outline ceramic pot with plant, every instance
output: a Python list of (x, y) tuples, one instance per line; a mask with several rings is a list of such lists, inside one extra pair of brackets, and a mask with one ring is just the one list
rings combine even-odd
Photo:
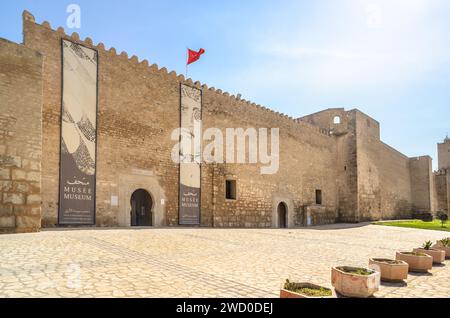
[(450, 258), (450, 238), (446, 238), (441, 240), (436, 242), (436, 243), (432, 248), (445, 251), (446, 258)]
[(423, 244), (422, 248), (418, 248), (414, 249), (414, 252), (419, 253), (424, 253), (432, 257), (433, 259), (433, 263), (438, 264), (442, 264), (445, 260), (445, 251), (432, 248), (433, 243), (430, 241), (428, 241)]
[(404, 261), (404, 262), (408, 263), (410, 273), (411, 272), (426, 272), (431, 269), (432, 269), (433, 263), (433, 258), (430, 256), (424, 253), (410, 252), (397, 252), (396, 255), (396, 260)]
[(369, 260), (369, 268), (381, 273), (381, 281), (395, 282), (399, 282), (404, 280), (408, 278), (409, 267), (408, 263), (400, 260), (396, 260), (377, 258), (373, 258)]
[(333, 267), (331, 277), (333, 286), (336, 290), (336, 292), (346, 297), (365, 298), (369, 297), (379, 290), (380, 280), (380, 273), (371, 269), (345, 266), (338, 267)]
[(287, 279), (283, 286), (283, 287), (280, 291), (280, 298), (335, 298), (336, 296), (335, 292), (331, 289), (317, 285), (309, 283), (299, 283), (291, 282)]

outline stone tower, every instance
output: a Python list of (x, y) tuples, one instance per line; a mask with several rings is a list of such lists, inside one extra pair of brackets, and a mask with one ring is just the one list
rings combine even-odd
[(443, 211), (450, 212), (450, 139), (447, 135), (443, 143), (438, 143), (438, 170), (435, 174), (435, 184), (437, 203), (437, 207), (439, 211)]
[(440, 170), (445, 169), (449, 169), (450, 167), (450, 139), (448, 136), (444, 139), (444, 143), (438, 143), (438, 169)]

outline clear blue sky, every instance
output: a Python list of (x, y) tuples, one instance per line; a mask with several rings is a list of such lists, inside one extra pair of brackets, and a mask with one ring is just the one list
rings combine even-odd
[[(21, 42), (21, 12), (26, 9), (33, 13), (39, 23), (47, 19), (53, 27), (63, 26), (68, 34), (76, 30), (83, 38), (89, 36), (97, 43), (101, 41), (107, 48), (112, 47), (165, 67), (183, 74), (186, 47), (207, 49), (204, 58), (190, 68), (190, 77), (233, 94), (240, 93), (247, 99), (297, 118), (330, 107), (358, 108), (380, 122), (382, 139), (409, 156), (432, 155), (436, 164), (436, 142), (441, 142), (450, 129), (450, 1), (445, 0), (245, 0), (208, 1), (204, 0), (126, 0), (65, 1), (45, 0), (0, 1), (0, 37)], [(69, 30), (66, 25), (66, 8), (71, 2), (81, 6), (81, 29)]]

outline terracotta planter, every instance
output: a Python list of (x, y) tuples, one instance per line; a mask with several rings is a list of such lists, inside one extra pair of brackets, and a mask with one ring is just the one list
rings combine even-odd
[(305, 294), (294, 292), (289, 290), (283, 289), (280, 290), (280, 298), (336, 298), (336, 294), (335, 294), (334, 290), (320, 286), (314, 284), (308, 283), (293, 283), (295, 284), (297, 288), (304, 288), (319, 289), (324, 288), (331, 291), (333, 295), (329, 296), (309, 296)]
[(415, 253), (407, 252), (397, 252), (396, 255), (396, 260), (400, 260), (405, 262), (408, 263), (410, 272), (426, 272), (432, 268), (433, 260), (434, 259), (430, 256), (425, 254), (420, 256)]
[(381, 273), (381, 280), (385, 281), (394, 282), (402, 281), (407, 279), (408, 275), (409, 267), (408, 263), (402, 261), (398, 261), (386, 259), (369, 259), (369, 268)]
[(350, 272), (359, 269), (354, 267), (340, 266), (342, 267), (333, 267), (331, 277), (333, 286), (339, 294), (348, 297), (362, 298), (366, 298), (371, 296), (379, 290), (380, 278), (380, 273), (370, 269), (365, 269), (371, 273), (368, 275), (361, 275)]
[(421, 248), (417, 248), (413, 250), (415, 251), (413, 252), (419, 253), (423, 253), (428, 255), (432, 257), (433, 259), (433, 263), (438, 264), (442, 264), (445, 260), (445, 251), (441, 250), (433, 249), (428, 250)]
[(432, 247), (433, 249), (442, 250), (445, 252), (445, 256), (446, 258), (450, 258), (450, 247), (445, 246), (445, 247), (441, 245), (443, 244), (439, 242)]

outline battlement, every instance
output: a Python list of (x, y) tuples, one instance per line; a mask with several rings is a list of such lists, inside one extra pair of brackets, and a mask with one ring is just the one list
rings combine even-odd
[[(337, 220), (354, 222), (384, 218), (407, 217), (412, 208), (433, 210), (432, 182), (437, 181), (439, 193), (444, 193), (449, 177), (434, 177), (431, 172), (431, 157), (410, 159), (379, 140), (379, 122), (356, 109), (331, 108), (296, 119), (224, 91), (193, 80), (166, 68), (97, 42), (88, 37), (81, 39), (77, 32), (68, 35), (62, 26), (54, 30), (48, 21), (38, 24), (32, 14), (26, 11), (23, 15), (23, 44), (1, 45), (0, 62), (7, 66), (0, 68), (0, 92), (5, 103), (1, 103), (5, 126), (12, 127), (6, 133), (11, 137), (22, 138), (26, 145), (4, 138), (0, 153), (9, 156), (0, 168), (0, 179), (12, 185), (0, 192), (0, 210), (8, 212), (2, 223), (14, 229), (23, 215), (12, 215), (14, 208), (30, 204), (30, 213), (39, 214), (35, 224), (50, 227), (59, 225), (60, 187), (62, 160), (63, 126), (79, 129), (85, 117), (66, 123), (66, 109), (62, 104), (66, 96), (76, 97), (79, 103), (66, 99), (79, 111), (89, 102), (79, 100), (84, 97), (92, 102), (89, 112), (96, 115), (96, 138), (95, 162), (98, 173), (95, 191), (96, 199), (90, 209), (95, 212), (96, 226), (129, 226), (134, 223), (129, 205), (136, 189), (145, 189), (156, 203), (150, 219), (154, 226), (175, 226), (180, 224), (180, 168), (172, 159), (175, 141), (172, 133), (178, 131), (183, 113), (181, 83), (202, 90), (201, 105), (196, 101), (202, 116), (204, 128), (225, 131), (231, 127), (279, 129), (279, 143), (275, 146), (272, 134), (270, 148), (276, 173), (265, 175), (258, 173), (265, 163), (234, 164), (229, 161), (212, 165), (202, 165), (199, 185), (203, 192), (199, 214), (202, 226), (265, 227), (277, 226), (279, 220), (278, 201), (283, 201), (290, 210), (289, 226), (301, 226), (305, 211), (312, 213), (313, 223), (333, 222)], [(226, 194), (226, 181), (230, 178), (239, 183), (235, 200), (229, 201)], [(309, 211), (298, 209), (318, 201), (319, 196), (326, 210)], [(25, 52), (31, 61), (41, 61), (36, 70), (26, 65)], [(85, 151), (80, 138), (80, 145), (70, 143), (71, 149)], [(31, 186), (21, 188), (15, 180), (29, 181)], [(78, 45), (62, 45), (65, 39)], [(248, 160), (252, 150), (246, 136), (245, 145), (249, 144)], [(89, 52), (88, 57), (95, 67), (80, 52)], [(204, 149), (211, 150), (212, 142)], [(38, 182), (42, 185), (38, 196)], [(236, 216), (233, 211), (244, 211)]]
[(434, 171), (434, 175), (437, 176), (450, 175), (450, 169), (441, 169)]
[(441, 170), (445, 170), (449, 169), (450, 171), (450, 140), (447, 136), (442, 143), (438, 143), (438, 169)]
[[(44, 20), (41, 24), (37, 23), (33, 14), (25, 10), (23, 13), (24, 30), (26, 23), (33, 23), (59, 35), (62, 38), (66, 39), (93, 49), (105, 54), (108, 54), (122, 60), (126, 60), (134, 65), (138, 64), (152, 72), (155, 72), (162, 76), (167, 76), (172, 78), (181, 83), (220, 95), (233, 100), (238, 101), (241, 106), (249, 107), (253, 107), (259, 110), (270, 113), (284, 120), (297, 124), (300, 122), (290, 116), (273, 110), (269, 108), (248, 100), (242, 99), (240, 94), (233, 95), (228, 92), (212, 87), (190, 78), (185, 78), (184, 74), (178, 74), (174, 71), (170, 71), (165, 67), (160, 67), (156, 64), (150, 64), (148, 60), (141, 60), (135, 55), (129, 57), (128, 53), (124, 51), (120, 53), (113, 47), (107, 49), (104, 43), (100, 42), (95, 45), (93, 41), (89, 36), (82, 40), (76, 31), (71, 34), (67, 34), (63, 27), (58, 27), (55, 31), (52, 27), (49, 22)], [(310, 125), (320, 133), (327, 136), (329, 133)], [(26, 44), (26, 39), (24, 34), (24, 44)]]

